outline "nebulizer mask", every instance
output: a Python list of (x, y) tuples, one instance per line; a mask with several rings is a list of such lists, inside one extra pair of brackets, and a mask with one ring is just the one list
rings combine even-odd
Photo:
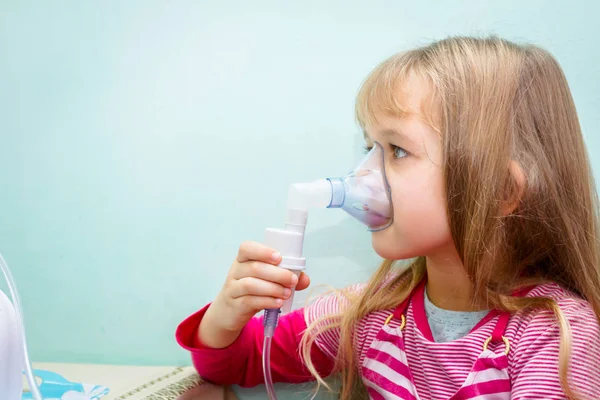
[[(310, 208), (340, 208), (366, 226), (373, 232), (385, 229), (393, 223), (393, 208), (391, 198), (391, 191), (386, 178), (383, 146), (376, 142), (373, 148), (352, 172), (343, 178), (332, 178), (322, 179), (307, 183), (292, 184), (289, 189), (284, 229), (267, 228), (265, 232), (264, 244), (278, 251), (283, 256), (279, 267), (285, 268), (299, 275), (306, 267), (306, 261), (302, 254), (304, 234)], [(270, 399), (276, 399), (271, 376), (270, 361), (270, 350), (271, 342), (281, 312), (286, 313), (291, 310), (294, 295), (294, 291), (284, 303), (281, 309), (265, 309), (264, 322), (265, 336), (263, 352), (263, 369), (267, 391)]]

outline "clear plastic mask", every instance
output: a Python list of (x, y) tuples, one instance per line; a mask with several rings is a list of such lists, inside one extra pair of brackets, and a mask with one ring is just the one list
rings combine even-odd
[(328, 208), (341, 208), (349, 214), (367, 226), (370, 231), (379, 231), (385, 229), (393, 223), (393, 208), (391, 198), (391, 190), (386, 178), (383, 147), (376, 141), (372, 149), (354, 170), (344, 178), (328, 178), (332, 186), (332, 198)]

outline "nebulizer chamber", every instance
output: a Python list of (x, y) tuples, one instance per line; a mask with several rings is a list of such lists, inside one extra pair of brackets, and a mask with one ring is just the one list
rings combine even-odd
[[(312, 182), (292, 184), (289, 189), (286, 214), (283, 229), (266, 228), (263, 243), (279, 252), (283, 258), (279, 267), (288, 269), (299, 276), (306, 267), (306, 261), (302, 254), (305, 229), (308, 218), (308, 210), (312, 208), (340, 208), (368, 227), (369, 231), (378, 231), (389, 227), (393, 221), (393, 210), (390, 190), (385, 173), (384, 152), (382, 146), (376, 142), (373, 148), (352, 172), (343, 178), (332, 178), (320, 179)], [(294, 289), (291, 296), (283, 302), (281, 309), (266, 309), (264, 316), (264, 325), (265, 333), (263, 351), (263, 369), (267, 391), (270, 399), (276, 399), (271, 377), (270, 362), (270, 346), (280, 314), (291, 311), (294, 295)]]

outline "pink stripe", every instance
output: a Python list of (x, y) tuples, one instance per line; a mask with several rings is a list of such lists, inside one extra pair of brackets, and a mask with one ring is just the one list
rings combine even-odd
[(412, 297), (412, 305), (413, 317), (417, 326), (426, 339), (432, 342), (435, 342), (426, 316), (424, 302), (425, 282), (425, 278), (422, 283), (416, 288)]
[(372, 387), (368, 387), (367, 390), (371, 399), (376, 400), (385, 400), (385, 397), (373, 388)]
[(501, 312), (497, 323), (492, 334), (492, 342), (502, 342), (502, 337), (505, 333), (508, 322), (511, 316), (511, 314), (507, 312)]
[(404, 343), (399, 335), (394, 335), (396, 334), (389, 333), (382, 329), (377, 336), (376, 339), (383, 342), (387, 342), (392, 343), (399, 348), (404, 351), (405, 349)]
[(398, 385), (390, 380), (374, 371), (367, 368), (363, 368), (363, 377), (371, 382), (375, 385), (380, 387), (387, 391), (396, 395), (404, 400), (417, 400), (414, 396), (406, 387)]
[(408, 366), (403, 363), (392, 356), (384, 352), (378, 350), (372, 347), (367, 353), (367, 359), (376, 360), (386, 365), (399, 374), (405, 377), (407, 380), (412, 381), (412, 377)]
[(499, 380), (489, 381), (467, 386), (460, 389), (452, 398), (452, 400), (466, 400), (477, 396), (510, 392), (511, 388), (510, 380), (506, 379), (501, 379)]
[(508, 368), (508, 359), (505, 355), (493, 358), (478, 358), (474, 365), (473, 364), (472, 372), (479, 372), (491, 368), (500, 370)]

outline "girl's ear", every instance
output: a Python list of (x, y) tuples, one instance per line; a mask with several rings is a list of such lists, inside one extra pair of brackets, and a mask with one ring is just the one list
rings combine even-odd
[(501, 210), (503, 216), (507, 216), (516, 210), (522, 198), (525, 189), (526, 181), (526, 177), (519, 163), (512, 159), (509, 164), (509, 169), (511, 181), (508, 187), (507, 197), (504, 201)]

